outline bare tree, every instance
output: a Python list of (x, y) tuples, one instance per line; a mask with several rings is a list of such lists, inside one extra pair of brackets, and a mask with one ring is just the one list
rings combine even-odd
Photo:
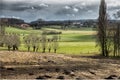
[(26, 36), (25, 35), (24, 40), (25, 45), (28, 49), (29, 52), (32, 45), (33, 51), (34, 53), (36, 51), (37, 52), (40, 46), (40, 37), (38, 35), (34, 34), (30, 34)]
[(19, 35), (14, 33), (13, 35), (12, 33), (11, 39), (12, 37), (13, 42), (12, 40), (13, 47), (13, 51), (16, 50), (18, 50), (18, 48), (20, 45), (20, 36)]
[(115, 31), (114, 38), (114, 56), (120, 56), (120, 26), (118, 24), (117, 27)]
[(41, 41), (42, 51), (43, 49), (42, 53), (45, 53), (47, 44), (47, 39), (46, 34), (42, 34), (41, 37)]
[(52, 39), (48, 38), (48, 48), (49, 54), (51, 52), (52, 44)]
[(28, 35), (23, 38), (24, 40), (25, 46), (27, 47), (28, 51), (30, 51), (31, 43), (31, 37), (32, 36)]
[(37, 51), (36, 50), (36, 48), (37, 36), (33, 34), (31, 36), (31, 43), (33, 48), (33, 52)]
[(13, 51), (16, 50), (18, 50), (18, 48), (20, 45), (20, 39), (19, 35), (15, 34), (6, 34), (3, 39), (4, 40), (3, 43), (7, 46), (9, 51), (11, 50), (9, 49), (13, 47)]
[(36, 38), (36, 53), (39, 49), (41, 44), (41, 38), (42, 37), (38, 36)]
[[(114, 50), (113, 48), (114, 52), (114, 56), (120, 56), (120, 22), (118, 21), (114, 22), (117, 24), (114, 26), (114, 33), (113, 38), (113, 42), (114, 48), (113, 46)], [(113, 16), (117, 21), (120, 17), (120, 10), (115, 13), (117, 14), (113, 14)]]
[(13, 43), (12, 45), (12, 40), (11, 35), (5, 35), (3, 39), (4, 40), (3, 43), (6, 44), (4, 45), (8, 47), (8, 51), (10, 51), (10, 48), (11, 50)]
[(54, 35), (52, 39), (53, 41), (53, 46), (54, 52), (55, 54), (58, 48), (58, 44), (59, 46), (58, 41), (58, 36), (56, 35)]

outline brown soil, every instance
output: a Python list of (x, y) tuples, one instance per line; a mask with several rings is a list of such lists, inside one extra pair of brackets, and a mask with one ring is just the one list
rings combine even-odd
[(61, 54), (49, 53), (40, 53), (22, 52), (16, 52), (0, 51), (0, 60), (1, 64), (0, 69), (0, 78), (3, 79), (103, 79), (108, 77), (111, 75), (113, 75), (113, 77), (118, 78), (120, 77), (120, 59), (106, 58), (98, 56), (74, 56)]

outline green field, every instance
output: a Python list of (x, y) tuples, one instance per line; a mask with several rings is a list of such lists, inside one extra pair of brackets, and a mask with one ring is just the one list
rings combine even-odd
[[(22, 36), (28, 34), (32, 33), (35, 34), (42, 34), (40, 33), (44, 30), (51, 30), (60, 31), (63, 33), (60, 36), (59, 48), (58, 47), (57, 53), (68, 54), (92, 54), (90, 53), (94, 54), (98, 53), (98, 48), (94, 47), (96, 46), (95, 39), (95, 37), (96, 31), (94, 31), (90, 28), (82, 28), (78, 30), (77, 29), (75, 30), (64, 30), (56, 29), (48, 28), (44, 28), (40, 30), (26, 29), (28, 30), (17, 29), (19, 28), (6, 27), (6, 32), (13, 33), (17, 33), (21, 35), (21, 40), (22, 38)], [(23, 41), (19, 49), (21, 51), (27, 51), (27, 48), (25, 48)], [(0, 48), (3, 49), (8, 49), (4, 47), (5, 48)], [(38, 50), (41, 52), (41, 49)]]

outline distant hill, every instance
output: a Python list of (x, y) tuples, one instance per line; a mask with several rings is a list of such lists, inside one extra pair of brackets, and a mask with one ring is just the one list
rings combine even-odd
[[(62, 20), (52, 21), (48, 21), (41, 19), (36, 20), (29, 23), (27, 23), (23, 20), (22, 19), (10, 18), (0, 18), (0, 24), (4, 22), (5, 22), (6, 25), (20, 28), (24, 28), (23, 29), (27, 27), (31, 27), (30, 26), (36, 29), (39, 29), (44, 26), (48, 26), (55, 25), (64, 26), (71, 25), (71, 24), (76, 26), (79, 27), (96, 27), (97, 23), (97, 19), (90, 19), (76, 20)], [(109, 20), (110, 25), (111, 24), (115, 24), (116, 22), (120, 22), (120, 20)]]
[(8, 25), (19, 25), (25, 23), (24, 20), (13, 18), (0, 18), (0, 21), (3, 22), (4, 22)]
[(55, 25), (64, 26), (73, 24), (79, 26), (80, 26), (83, 27), (81, 26), (87, 27), (92, 25), (96, 25), (97, 21), (96, 19), (80, 20), (63, 20), (51, 21), (47, 21), (40, 19), (38, 19), (38, 20), (30, 22), (29, 24), (33, 27), (36, 28), (41, 28), (44, 24), (44, 26)]
[(18, 28), (25, 29), (27, 27), (29, 27), (29, 24), (25, 22), (23, 21), (25, 20), (13, 18), (0, 18), (0, 24), (8, 26), (10, 26)]

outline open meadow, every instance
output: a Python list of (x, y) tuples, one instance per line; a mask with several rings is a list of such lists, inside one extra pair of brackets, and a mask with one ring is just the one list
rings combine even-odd
[[(44, 28), (40, 30), (36, 30), (30, 29), (24, 30), (16, 28), (10, 27), (6, 27), (6, 33), (15, 33), (20, 34), (21, 42), (21, 44), (19, 48), (20, 51), (27, 51), (27, 49), (24, 44), (23, 38), (24, 36), (32, 33), (33, 34), (39, 35), (43, 32), (41, 31), (48, 30), (61, 32), (63, 33), (59, 35), (60, 39), (59, 42), (59, 46), (57, 52), (57, 53), (68, 54), (73, 54), (77, 55), (82, 54), (97, 54), (98, 52), (98, 47), (96, 47), (96, 38), (95, 34), (96, 36), (96, 31), (94, 31), (90, 28), (82, 28), (78, 30), (66, 30), (56, 29), (48, 28)], [(4, 47), (0, 48), (1, 49), (3, 50), (8, 48), (5, 47)], [(39, 48), (39, 52), (41, 52), (41, 48)], [(50, 36), (52, 35), (48, 35), (48, 37)]]
[[(96, 47), (96, 31), (92, 30), (93, 29), (82, 28), (78, 30), (62, 30), (58, 29), (44, 28), (40, 30), (36, 30), (30, 29), (24, 30), (16, 28), (10, 27), (6, 27), (6, 33), (15, 33), (20, 34), (20, 36), (21, 44), (19, 48), (19, 51), (7, 51), (7, 47), (0, 47), (0, 68), (1, 74), (0, 78), (3, 79), (78, 79), (76, 80), (83, 79), (101, 79), (110, 78), (115, 76), (116, 79), (120, 78), (120, 63), (119, 58), (111, 58), (103, 57), (99, 55), (98, 47)], [(30, 52), (27, 52), (27, 48), (26, 48), (24, 43), (23, 38), (25, 35), (32, 34), (41, 35), (42, 31), (44, 31), (45, 30), (49, 30), (61, 32), (63, 33), (59, 35), (59, 47), (57, 51), (57, 54), (52, 51), (50, 54), (47, 50), (46, 53), (41, 53), (43, 49), (39, 48), (38, 52), (33, 52), (31, 49)], [(47, 35), (47, 37), (51, 37), (53, 35)]]
[(0, 0), (0, 15), (0, 80), (4, 79), (8, 80), (16, 79), (20, 80), (24, 79), (37, 80), (77, 80), (91, 79), (100, 80), (98, 79), (107, 80), (120, 80), (120, 4), (120, 0)]

